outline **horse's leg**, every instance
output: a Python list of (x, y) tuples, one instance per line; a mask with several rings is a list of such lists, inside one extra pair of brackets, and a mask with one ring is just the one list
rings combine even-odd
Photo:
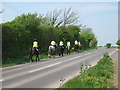
[(67, 56), (69, 54), (68, 47), (66, 47), (67, 52)]
[(36, 63), (38, 60), (38, 54), (36, 54)]
[(38, 52), (38, 61), (40, 61), (39, 54)]
[(62, 47), (62, 53), (61, 53), (63, 57), (64, 49)]
[(68, 54), (70, 54), (70, 50), (68, 50)]
[(29, 57), (31, 63), (32, 60), (31, 55)]
[(33, 58), (33, 56), (31, 52), (29, 58), (31, 63), (32, 62), (33, 62), (32, 56)]
[(31, 54), (30, 58), (30, 62), (33, 62), (33, 58), (32, 60), (33, 55)]

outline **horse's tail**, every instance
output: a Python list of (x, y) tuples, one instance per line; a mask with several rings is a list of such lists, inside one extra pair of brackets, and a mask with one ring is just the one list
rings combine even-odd
[(30, 48), (29, 51), (30, 55), (29, 56), (30, 59), (32, 55), (32, 48)]

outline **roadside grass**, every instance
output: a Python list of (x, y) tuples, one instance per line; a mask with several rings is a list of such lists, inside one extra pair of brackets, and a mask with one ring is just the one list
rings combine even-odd
[(111, 46), (111, 48), (120, 48), (117, 46)]
[[(20, 64), (24, 64), (30, 62), (29, 57), (30, 56), (24, 56), (23, 58), (9, 59), (5, 60), (5, 63), (2, 63), (2, 65), (0, 65), (0, 68), (3, 67), (11, 66)], [(47, 59), (48, 57), (48, 56), (44, 54), (40, 54), (39, 57), (41, 59)], [(36, 57), (37, 56), (33, 56), (33, 61), (35, 61)]]
[[(0, 68), (10, 66), (21, 64), (27, 63), (30, 62), (29, 57), (30, 56), (24, 56), (23, 58), (9, 59), (5, 60), (4, 64), (3, 62), (1, 66), (0, 64)], [(43, 53), (42, 52), (39, 56), (40, 59), (48, 59), (48, 55)], [(87, 49), (83, 49), (79, 51), (81, 52), (88, 51), (93, 49), (97, 49), (95, 48), (89, 48)], [(73, 51), (72, 49), (71, 51), (70, 55), (71, 54), (75, 53), (74, 49)], [(37, 56), (33, 56), (33, 60), (35, 61), (36, 57)], [(64, 55), (67, 55), (67, 52), (65, 50)], [(58, 56), (58, 54), (55, 55)]]
[(59, 88), (57, 89), (70, 88), (111, 88), (115, 87), (113, 85), (113, 71), (114, 73), (113, 67), (113, 63), (110, 57), (106, 54), (104, 54), (104, 57), (100, 60), (96, 66), (90, 68), (84, 72), (80, 73), (82, 74), (70, 80), (63, 85)]

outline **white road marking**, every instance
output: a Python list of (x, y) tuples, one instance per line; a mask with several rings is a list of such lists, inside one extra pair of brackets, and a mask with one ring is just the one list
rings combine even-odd
[(3, 79), (1, 80), (0, 81), (1, 82), (5, 80)]
[(41, 70), (45, 69), (49, 67), (51, 67), (58, 64), (69, 61), (73, 60), (77, 58), (80, 58), (82, 56), (77, 56), (79, 57), (75, 57), (62, 62), (55, 63), (45, 67), (34, 70), (28, 72), (30, 73)]
[[(69, 61), (73, 60), (77, 58), (80, 58), (82, 56), (77, 56), (79, 57), (76, 57), (69, 59), (68, 60)], [(67, 60), (66, 60), (66, 61), (67, 61)]]
[(93, 53), (88, 53), (84, 55), (89, 55)]
[(34, 70), (28, 72), (31, 73), (37, 71), (50, 67), (54, 66), (61, 63), (62, 62), (57, 62), (59, 63), (55, 63), (45, 67)]

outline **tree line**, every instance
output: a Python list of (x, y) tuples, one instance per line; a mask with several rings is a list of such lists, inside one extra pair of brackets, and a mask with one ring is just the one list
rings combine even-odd
[(63, 14), (61, 9), (55, 12), (55, 11), (47, 13), (47, 15), (44, 15), (36, 13), (31, 13), (23, 14), (14, 18), (12, 21), (6, 22), (1, 24), (2, 28), (2, 45), (3, 54), (2, 52), (3, 63), (4, 63), (6, 59), (17, 58), (29, 55), (29, 49), (30, 47), (31, 49), (33, 40), (36, 38), (40, 44), (41, 49), (41, 53), (47, 54), (48, 49), (48, 45), (49, 47), (51, 41), (54, 40), (55, 40), (58, 44), (61, 39), (66, 45), (66, 40), (70, 40), (72, 46), (74, 45), (74, 41), (76, 40), (80, 40), (81, 44), (82, 44), (84, 49), (91, 47), (96, 47), (97, 43), (97, 40), (91, 28), (81, 29), (81, 25), (75, 25), (74, 23), (78, 21), (77, 11), (73, 10), (70, 8), (68, 9), (63, 10)]

